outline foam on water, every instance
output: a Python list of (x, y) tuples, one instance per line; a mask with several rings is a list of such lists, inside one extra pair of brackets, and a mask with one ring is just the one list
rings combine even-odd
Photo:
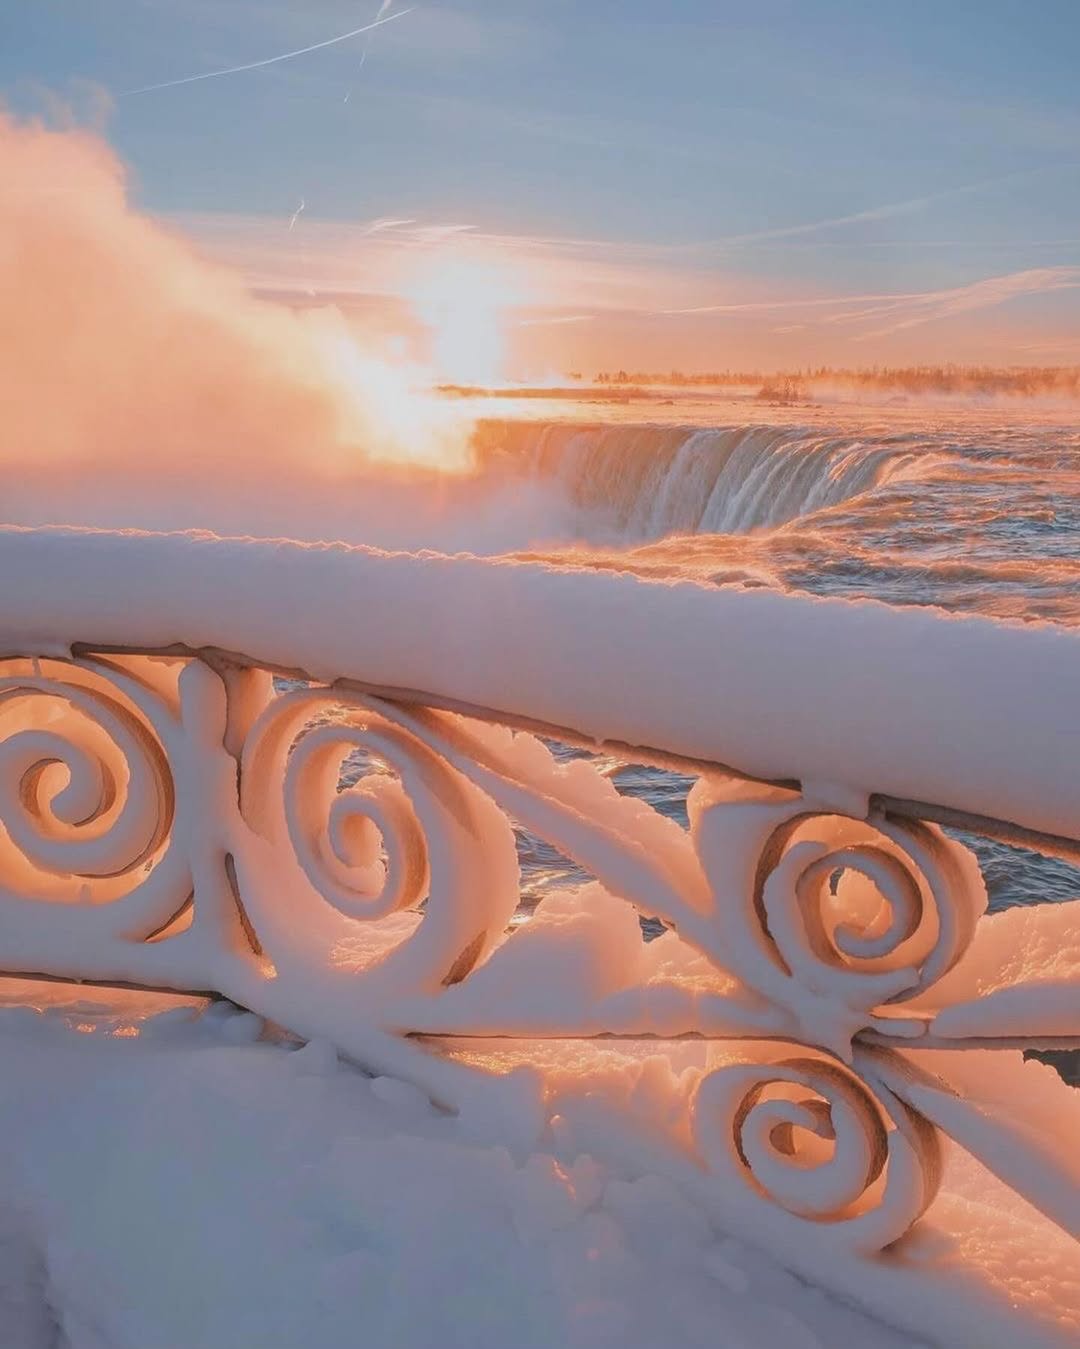
[(1080, 431), (1067, 425), (951, 423), (916, 426), (845, 425), (842, 415), (831, 425), (819, 416), (813, 424), (753, 423), (719, 426), (553, 422), (485, 422), (476, 440), (486, 471), (557, 489), (569, 507), (575, 559), (588, 565), (619, 565), (658, 575), (682, 575), (718, 583), (767, 584), (825, 594), (871, 596), (893, 603), (932, 604), (1014, 618), (1080, 623)]
[[(1080, 430), (1066, 419), (908, 412), (883, 420), (847, 410), (791, 409), (772, 422), (745, 419), (711, 426), (672, 422), (487, 421), (479, 426), (476, 442), (485, 471), (560, 494), (570, 509), (572, 542), (540, 551), (585, 565), (745, 586), (765, 585), (835, 596), (865, 596), (897, 604), (934, 605), (1017, 620), (1080, 624)], [(1080, 869), (993, 842), (964, 838), (980, 855), (994, 908), (1080, 897)], [(687, 780), (633, 765), (608, 766), (619, 788), (684, 821)], [(581, 879), (574, 865), (532, 835), (518, 835), (526, 903), (535, 903), (550, 887)]]

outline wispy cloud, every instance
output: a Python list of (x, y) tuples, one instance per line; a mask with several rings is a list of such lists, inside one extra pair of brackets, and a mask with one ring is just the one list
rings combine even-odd
[(655, 311), (657, 316), (680, 316), (751, 313), (755, 311), (775, 311), (823, 308), (834, 308), (838, 305), (919, 298), (922, 292), (907, 294), (885, 293), (849, 296), (826, 296), (746, 301), (733, 301), (691, 306), (659, 309)]
[[(951, 286), (900, 290), (875, 289), (850, 293), (794, 292), (791, 282), (723, 270), (714, 265), (675, 265), (668, 250), (601, 240), (502, 234), (462, 221), (426, 221), (404, 214), (351, 222), (303, 218), (292, 236), (266, 217), (192, 216), (173, 218), (210, 255), (237, 268), (256, 292), (311, 297), (350, 309), (409, 294), (410, 280), (440, 256), (491, 265), (520, 282), (515, 318), (520, 329), (572, 333), (634, 331), (641, 342), (657, 343), (707, 332), (709, 344), (727, 341), (731, 333), (805, 341), (807, 351), (891, 338), (908, 330), (1041, 296), (1080, 289), (1080, 264), (1022, 268)], [(974, 331), (969, 324), (963, 331), (953, 326), (947, 340), (967, 340)], [(693, 321), (730, 320), (702, 330)]]
[(359, 237), (368, 237), (378, 234), (410, 226), (417, 223), (414, 217), (379, 217), (357, 228)]
[(529, 318), (519, 320), (519, 327), (535, 327), (569, 325), (596, 321), (597, 316), (593, 314), (568, 314), (549, 317)]
[(1080, 288), (1080, 266), (1063, 266), (1050, 268), (1036, 268), (984, 279), (963, 286), (926, 292), (921, 295), (898, 297), (893, 301), (842, 312), (825, 319), (830, 323), (863, 323), (869, 318), (886, 317), (885, 324), (860, 333), (861, 341), (887, 336), (928, 323), (979, 310), (996, 307), (1012, 300), (1057, 291)]
[(1060, 174), (1080, 167), (1076, 161), (1063, 164), (1044, 165), (988, 178), (896, 202), (888, 203), (841, 215), (779, 227), (735, 234), (685, 246), (688, 252), (807, 236), (855, 225), (886, 220), (923, 211), (936, 204), (961, 197), (974, 195), (1050, 173)]
[[(467, 253), (481, 261), (487, 257), (525, 276), (526, 286), (553, 317), (604, 310), (655, 310), (666, 302), (674, 305), (701, 295), (702, 275), (697, 271), (665, 265), (662, 250), (607, 240), (494, 232), (463, 221), (429, 221), (403, 213), (358, 221), (332, 221), (313, 217), (308, 210), (291, 235), (282, 226), (280, 217), (187, 213), (171, 216), (167, 222), (195, 240), (204, 253), (238, 270), (254, 290), (286, 293), (333, 295), (398, 292), (412, 270), (436, 252)], [(722, 284), (728, 293), (745, 294), (745, 285), (712, 269), (708, 281), (710, 289)]]
[(895, 203), (885, 204), (848, 214), (793, 225), (730, 235), (690, 247), (704, 248), (792, 238), (860, 223), (884, 220), (920, 211), (936, 200), (936, 196), (926, 196)]
[[(862, 339), (886, 336), (899, 331), (960, 314), (997, 306), (1021, 297), (1080, 287), (1080, 265), (1029, 269), (982, 279), (962, 286), (917, 292), (893, 292), (724, 303), (656, 311), (659, 316), (732, 315), (792, 311), (818, 311), (817, 322), (834, 325), (847, 324), (855, 325), (881, 318), (892, 320), (857, 335)], [(778, 332), (793, 330), (791, 326), (772, 330)]]

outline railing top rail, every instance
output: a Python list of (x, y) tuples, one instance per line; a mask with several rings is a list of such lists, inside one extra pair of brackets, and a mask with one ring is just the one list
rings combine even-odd
[[(688, 775), (720, 771), (784, 789), (799, 790), (796, 779), (761, 779), (730, 765), (672, 753), (650, 746), (594, 739), (569, 726), (561, 726), (413, 689), (388, 688), (349, 678), (339, 678), (331, 686), (350, 693), (376, 697), (392, 703), (433, 708), (535, 734), (585, 751), (609, 753), (630, 762)], [(1013, 822), (918, 800), (898, 798), (874, 792), (868, 797), (871, 808), (887, 815), (936, 823), (1068, 861), (1080, 862), (1080, 840), (1022, 826)], [(152, 652), (124, 646), (75, 643), (71, 654), (81, 657), (128, 655), (198, 658), (218, 669), (267, 669), (242, 653), (228, 652), (215, 648), (194, 649), (178, 643)], [(316, 683), (306, 669), (277, 667), (268, 671), (285, 679)]]
[(218, 652), (235, 661), (468, 713), (688, 766), (729, 765), (747, 777), (857, 795), (872, 785), (884, 807), (994, 833), (999, 825), (1015, 840), (1066, 852), (1080, 835), (1080, 632), (876, 604), (647, 580), (625, 573), (464, 556), (390, 554), (365, 548), (177, 534), (2, 527), (0, 531), (0, 649), (13, 654), (59, 654), (72, 648)]

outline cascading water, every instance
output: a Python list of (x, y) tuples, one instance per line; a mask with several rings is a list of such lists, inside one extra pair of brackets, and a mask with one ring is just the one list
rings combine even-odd
[[(910, 425), (884, 427), (840, 411), (829, 425), (688, 426), (509, 421), (480, 423), (475, 442), (484, 473), (557, 494), (570, 513), (569, 534), (538, 551), (577, 566), (628, 568), (655, 577), (731, 585), (763, 585), (901, 604), (926, 604), (1014, 619), (1080, 623), (1080, 435), (1075, 426), (937, 420), (931, 414)], [(1071, 898), (1080, 892), (1080, 869), (978, 839), (968, 839), (985, 867), (993, 907)], [(684, 821), (686, 780), (629, 764), (615, 771), (619, 788)], [(518, 841), (527, 894), (534, 897), (582, 877), (542, 841), (522, 832)]]
[(558, 485), (575, 506), (599, 515), (629, 543), (662, 538), (672, 534), (743, 533), (774, 526), (839, 503), (890, 480), (917, 460), (906, 436), (893, 437), (880, 444), (798, 428), (757, 425), (730, 428), (514, 423), (487, 423), (477, 435), (484, 458)]
[(484, 471), (555, 493), (566, 508), (548, 552), (573, 546), (577, 564), (628, 567), (655, 575), (743, 585), (773, 585), (825, 594), (874, 597), (891, 603), (927, 604), (1006, 617), (1080, 623), (1080, 435), (1074, 426), (934, 421), (888, 427), (839, 412), (831, 424), (686, 425), (505, 421), (479, 424), (476, 447)]

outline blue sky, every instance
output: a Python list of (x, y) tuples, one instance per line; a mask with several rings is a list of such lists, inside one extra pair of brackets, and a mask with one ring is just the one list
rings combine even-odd
[[(318, 281), (333, 290), (333, 242), (346, 226), (400, 218), (414, 223), (381, 231), (384, 252), (398, 233), (462, 223), (492, 241), (516, 240), (534, 258), (550, 239), (592, 241), (555, 246), (550, 299), (555, 316), (583, 319), (600, 305), (651, 310), (885, 295), (913, 296), (890, 338), (914, 352), (915, 329), (934, 359), (946, 337), (965, 334), (959, 356), (974, 356), (989, 330), (1003, 351), (1080, 360), (1080, 198), (1080, 4), (1075, 0), (909, 0), (893, 6), (850, 0), (580, 0), (430, 0), (370, 35), (262, 69), (129, 97), (125, 90), (266, 57), (323, 40), (374, 18), (380, 1), (305, 0), (37, 0), (0, 6), (0, 93), (17, 112), (40, 110), (51, 92), (87, 107), (103, 89), (113, 97), (104, 132), (131, 169), (138, 205), (179, 222), (242, 266), (247, 240), (261, 272), (289, 287), (297, 234), (279, 227), (304, 199), (304, 247), (327, 259)], [(816, 325), (773, 323), (775, 341), (785, 351), (819, 339)], [(700, 316), (690, 341), (731, 341), (716, 307), (712, 330)], [(923, 296), (961, 294), (941, 315)], [(869, 314), (863, 355), (883, 342)], [(581, 295), (573, 294), (573, 266), (582, 273)]]

